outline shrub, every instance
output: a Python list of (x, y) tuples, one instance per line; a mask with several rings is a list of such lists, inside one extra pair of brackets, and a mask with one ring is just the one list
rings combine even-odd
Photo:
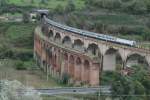
[(150, 40), (150, 30), (148, 29), (146, 29), (143, 31), (142, 38), (143, 36), (143, 40), (148, 41)]
[(62, 83), (64, 84), (68, 84), (70, 76), (69, 77), (68, 73), (63, 73), (62, 78)]
[(28, 23), (30, 19), (29, 18), (29, 14), (28, 13), (24, 13), (23, 16), (23, 21), (24, 23)]
[(54, 10), (55, 12), (59, 14), (63, 14), (64, 13), (64, 9), (62, 5), (59, 4), (59, 6), (58, 4)]
[(68, 0), (68, 3), (65, 9), (66, 12), (71, 12), (75, 10), (76, 8), (75, 9), (75, 5), (73, 1), (74, 0)]
[(17, 62), (16, 60), (15, 67), (17, 70), (26, 70), (28, 68), (24, 66), (24, 62), (20, 60), (18, 60)]

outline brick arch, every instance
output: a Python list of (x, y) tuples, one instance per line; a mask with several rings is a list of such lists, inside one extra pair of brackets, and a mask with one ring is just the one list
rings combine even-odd
[(61, 43), (62, 38), (60, 33), (56, 32), (58, 33), (55, 34), (54, 41)]
[(108, 47), (110, 48), (107, 48), (104, 54), (113, 53), (117, 52), (119, 50), (112, 47)]
[(48, 62), (51, 66), (52, 65), (52, 61), (53, 57), (52, 47), (48, 47), (47, 55), (48, 57)]
[(137, 55), (142, 57), (146, 57), (145, 56), (139, 53), (135, 52), (132, 52), (128, 53), (126, 60), (127, 59), (129, 59), (127, 58), (133, 55)]
[(101, 52), (97, 44), (93, 43), (91, 43), (91, 45), (90, 43), (86, 49), (86, 52), (93, 55), (98, 56), (100, 57), (101, 53)]
[(64, 53), (64, 60), (68, 60), (68, 54), (66, 53)]
[(75, 80), (80, 81), (81, 81), (81, 74), (82, 70), (81, 72), (82, 68), (82, 61), (80, 57), (77, 57), (75, 61), (76, 64), (75, 69)]
[(51, 28), (47, 34), (48, 39), (49, 38), (53, 38), (54, 36), (54, 32)]
[(63, 60), (64, 64), (64, 72), (67, 73), (68, 73), (68, 57), (69, 59), (68, 53), (65, 52), (63, 55), (63, 58), (64, 62)]
[(82, 40), (78, 39), (76, 39), (75, 41), (74, 39), (73, 48), (80, 51), (84, 51), (84, 42)]
[(49, 31), (48, 26), (47, 24), (43, 24), (41, 28), (41, 30), (43, 33), (43, 34), (47, 35)]
[(120, 60), (124, 61), (123, 60), (122, 55), (119, 51), (119, 50), (112, 47), (108, 47), (110, 48), (107, 48), (104, 54), (104, 56), (108, 54), (115, 54), (115, 55), (120, 57)]
[(42, 47), (44, 50), (46, 46), (46, 42), (45, 44), (43, 40), (42, 43)]
[(71, 77), (74, 77), (75, 71), (75, 57), (72, 55), (70, 55), (69, 60), (69, 73)]
[(56, 67), (57, 63), (57, 56), (58, 55), (54, 54), (54, 67)]
[(80, 57), (77, 57), (76, 60), (76, 65), (81, 65), (82, 63), (82, 61)]
[(90, 62), (87, 60), (85, 60), (84, 63), (84, 69), (83, 74), (84, 72), (84, 77), (83, 77), (85, 82), (88, 83), (89, 83), (90, 79)]
[[(130, 53), (127, 55), (127, 58), (126, 58), (126, 66), (129, 66), (129, 67), (135, 64), (135, 65), (140, 63), (142, 63), (142, 64), (146, 64), (148, 67), (149, 63), (147, 59), (146, 56), (139, 53)], [(134, 61), (132, 62), (132, 61)], [(132, 64), (133, 63), (133, 64)]]
[(147, 55), (146, 58), (147, 61), (149, 66), (150, 66), (150, 55)]
[(72, 47), (72, 45), (71, 38), (69, 36), (65, 36), (62, 41), (62, 44), (68, 47)]
[(119, 50), (112, 47), (110, 47), (107, 49), (106, 50), (104, 54), (103, 61), (103, 69), (106, 70), (117, 70), (115, 69), (119, 70), (123, 69), (123, 65), (122, 67), (123, 61), (122, 56), (119, 51)]

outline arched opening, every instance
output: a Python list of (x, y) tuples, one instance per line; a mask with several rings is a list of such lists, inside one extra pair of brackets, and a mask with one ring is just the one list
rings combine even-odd
[(69, 59), (69, 72), (71, 77), (74, 77), (74, 58), (72, 54)]
[(124, 68), (121, 67), (123, 67), (122, 64), (122, 58), (120, 54), (117, 49), (111, 48), (109, 48), (105, 53), (104, 57), (103, 58), (103, 70), (105, 71), (109, 70), (110, 71), (114, 71), (115, 70), (119, 71)]
[(41, 15), (39, 17), (42, 19), (47, 16), (48, 16), (48, 12), (46, 11), (40, 12), (36, 11)]
[(72, 47), (72, 45), (71, 38), (69, 36), (65, 36), (62, 42), (62, 44), (68, 47)]
[(45, 68), (46, 65), (46, 61), (44, 60), (43, 59), (42, 63)]
[(52, 58), (52, 48), (49, 48), (48, 51), (48, 56), (51, 60)]
[(99, 46), (93, 43), (91, 44), (89, 44), (89, 45), (86, 51), (87, 51), (88, 54), (96, 56), (100, 56), (100, 51), (98, 47)]
[(134, 54), (128, 55), (127, 59), (126, 60), (126, 67), (131, 68), (133, 66), (140, 66), (146, 68), (148, 68), (148, 63), (145, 57), (139, 54), (135, 53)]
[(76, 60), (76, 65), (81, 65), (81, 59), (78, 57)]
[(64, 60), (68, 60), (68, 54), (66, 53), (64, 53)]
[(52, 39), (52, 38), (54, 34), (52, 30), (50, 30), (47, 35), (47, 37)]
[(36, 52), (37, 64), (40, 68), (41, 66), (41, 58), (37, 52)]
[(57, 55), (55, 53), (54, 58), (54, 66), (56, 70), (57, 64)]
[(50, 46), (47, 50), (47, 58), (49, 66), (49, 69), (47, 69), (50, 73), (51, 71), (51, 69), (53, 65), (52, 61), (53, 63), (52, 59), (53, 55), (52, 54), (52, 48)]
[(90, 78), (89, 74), (90, 76), (90, 64), (88, 60), (85, 60), (84, 63), (84, 78), (86, 83), (89, 83)]
[(61, 37), (60, 33), (56, 33), (54, 40), (55, 42), (60, 43), (61, 43)]
[(41, 28), (42, 33), (45, 35), (47, 35), (49, 31), (48, 28), (49, 26), (47, 24), (43, 24)]
[(44, 59), (42, 62), (43, 66), (43, 70), (46, 71), (46, 61)]
[(84, 43), (79, 39), (75, 40), (74, 43), (73, 48), (75, 48), (75, 49), (80, 51), (84, 51)]
[(68, 54), (66, 53), (65, 52), (63, 56), (64, 60), (64, 73), (68, 73)]
[(76, 60), (75, 75), (75, 79), (78, 81), (82, 80), (81, 79), (81, 69), (82, 65), (81, 67), (82, 64), (81, 59), (78, 57)]

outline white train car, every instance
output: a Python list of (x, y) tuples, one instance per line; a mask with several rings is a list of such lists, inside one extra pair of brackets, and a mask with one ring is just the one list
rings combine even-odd
[(101, 40), (115, 43), (129, 46), (136, 46), (136, 41), (135, 41), (124, 39), (119, 38), (107, 35), (96, 33), (83, 30), (75, 28), (60, 24), (49, 19), (45, 16), (44, 15), (44, 20), (49, 24), (53, 25), (54, 26), (62, 29), (68, 31), (78, 34), (88, 37), (89, 37)]

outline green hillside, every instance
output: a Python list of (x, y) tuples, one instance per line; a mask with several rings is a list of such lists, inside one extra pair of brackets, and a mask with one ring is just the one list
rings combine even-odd
[[(40, 7), (44, 7), (48, 8), (53, 9), (60, 5), (61, 6), (65, 7), (67, 4), (68, 0), (9, 0), (8, 3), (10, 4), (14, 4), (20, 6), (29, 6)], [(79, 9), (80, 9), (84, 7), (84, 0), (73, 0), (78, 10)]]
[(3, 13), (5, 12), (16, 13), (16, 12), (21, 13), (27, 12), (35, 8), (48, 8), (50, 11), (49, 15), (50, 19), (60, 22), (62, 22), (70, 26), (95, 32), (99, 33), (108, 34), (109, 34), (123, 38), (139, 41), (139, 42), (146, 41), (150, 41), (150, 1), (148, 0), (126, 0), (128, 1), (120, 0), (2, 0), (0, 4), (2, 6), (0, 12)]

